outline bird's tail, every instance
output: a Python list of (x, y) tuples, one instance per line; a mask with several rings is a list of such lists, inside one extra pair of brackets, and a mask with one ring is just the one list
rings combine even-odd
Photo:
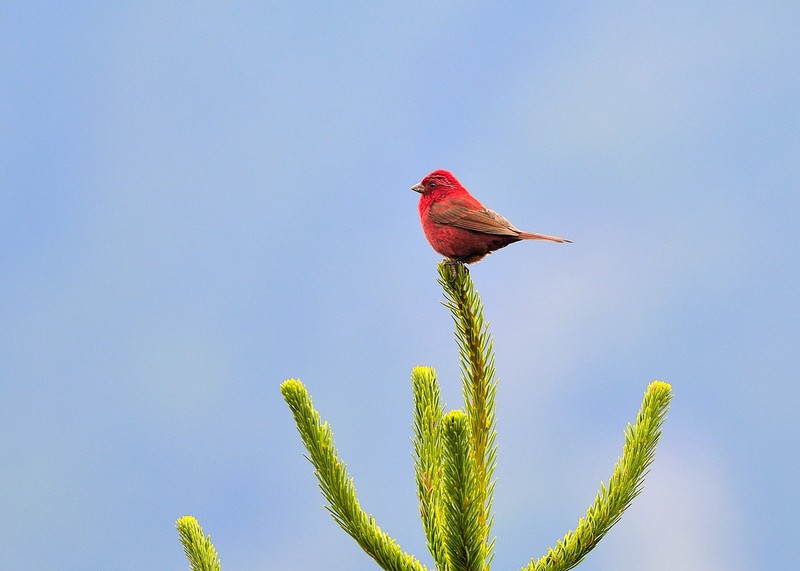
[(517, 237), (522, 240), (544, 240), (557, 242), (562, 243), (571, 243), (571, 240), (560, 237), (549, 235), (535, 233), (521, 232)]

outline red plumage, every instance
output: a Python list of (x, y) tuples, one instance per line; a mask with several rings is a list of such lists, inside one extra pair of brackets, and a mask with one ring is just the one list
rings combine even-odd
[(521, 231), (499, 214), (485, 207), (465, 189), (449, 171), (437, 170), (428, 175), (411, 189), (421, 194), (419, 205), (420, 220), (427, 239), (435, 251), (452, 260), (469, 264), (477, 261), (494, 251), (521, 240), (547, 240), (557, 242), (570, 242), (570, 240), (554, 236)]

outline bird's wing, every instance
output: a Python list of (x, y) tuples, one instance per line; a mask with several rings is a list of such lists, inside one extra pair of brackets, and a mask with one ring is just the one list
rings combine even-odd
[(492, 210), (485, 208), (476, 209), (463, 206), (449, 204), (451, 205), (435, 205), (431, 206), (429, 213), (432, 220), (440, 224), (452, 226), (459, 228), (496, 235), (518, 236), (521, 232), (506, 219)]

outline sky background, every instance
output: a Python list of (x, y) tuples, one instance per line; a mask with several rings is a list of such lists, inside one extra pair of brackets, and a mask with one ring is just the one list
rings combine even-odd
[(417, 511), (412, 463), (410, 370), (419, 363), (437, 367), (449, 408), (461, 406), (457, 349), (436, 276), (437, 257), (421, 233), (412, 185), (436, 168), (448, 168), (480, 199), (523, 229), (566, 236), (573, 244), (523, 243), (496, 253), (471, 268), (494, 335), (499, 380), (495, 569), (518, 569), (575, 526), (613, 466), (648, 383), (657, 378), (673, 384), (675, 396), (644, 492), (580, 569), (716, 570), (787, 569), (797, 564), (799, 452), (800, 287), (800, 4), (793, 2), (513, 2), (413, 2), (385, 3), (2, 3), (0, 16), (0, 570), (187, 569), (173, 522), (191, 513), (211, 535), (226, 570), (371, 570), (377, 567), (329, 517), (278, 384), (288, 377), (301, 378), (333, 432), (365, 509), (408, 551), (430, 564)]

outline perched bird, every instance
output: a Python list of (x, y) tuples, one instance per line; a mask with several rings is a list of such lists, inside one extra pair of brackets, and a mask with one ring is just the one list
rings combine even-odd
[(564, 238), (521, 231), (499, 214), (485, 207), (466, 190), (450, 172), (443, 170), (437, 170), (430, 173), (411, 189), (421, 194), (419, 205), (420, 220), (427, 239), (435, 251), (451, 260), (469, 264), (478, 261), (493, 251), (522, 240), (547, 240), (557, 242), (572, 242)]

